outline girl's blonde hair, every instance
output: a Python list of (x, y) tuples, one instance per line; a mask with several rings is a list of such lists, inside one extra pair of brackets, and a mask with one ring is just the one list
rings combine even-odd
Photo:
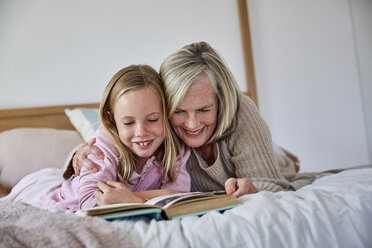
[(169, 119), (174, 113), (178, 106), (194, 83), (199, 79), (206, 76), (215, 88), (218, 104), (217, 121), (215, 131), (206, 143), (213, 143), (233, 132), (236, 126), (236, 121), (235, 116), (239, 106), (240, 100), (240, 91), (235, 79), (219, 54), (206, 42), (200, 42), (185, 46), (174, 53), (165, 59), (160, 68), (160, 74), (164, 84), (166, 97), (168, 101), (168, 113)]
[(144, 87), (147, 87), (160, 97), (163, 112), (164, 134), (164, 141), (155, 153), (156, 158), (161, 162), (163, 173), (163, 177), (167, 179), (169, 183), (174, 182), (176, 177), (175, 172), (176, 159), (178, 154), (180, 154), (180, 145), (178, 141), (175, 137), (175, 132), (171, 129), (167, 115), (167, 111), (165, 98), (163, 84), (159, 75), (152, 67), (145, 65), (132, 65), (118, 71), (109, 82), (104, 91), (99, 111), (100, 122), (103, 126), (110, 134), (119, 153), (119, 163), (117, 173), (122, 182), (126, 182), (129, 183), (130, 176), (135, 171), (136, 165), (136, 160), (134, 154), (121, 142), (115, 123), (112, 119), (113, 113), (113, 109), (119, 97), (125, 93), (132, 90), (137, 90)]

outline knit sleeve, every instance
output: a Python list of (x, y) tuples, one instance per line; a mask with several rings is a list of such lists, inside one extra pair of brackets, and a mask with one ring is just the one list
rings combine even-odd
[(247, 96), (242, 96), (239, 111), (237, 115), (238, 120), (236, 129), (228, 138), (228, 144), (230, 155), (230, 160), (234, 167), (234, 173), (236, 177), (241, 178), (246, 177), (250, 178), (258, 190), (265, 190), (274, 192), (288, 189), (288, 182), (281, 174), (277, 164), (273, 148), (270, 131), (253, 102)]

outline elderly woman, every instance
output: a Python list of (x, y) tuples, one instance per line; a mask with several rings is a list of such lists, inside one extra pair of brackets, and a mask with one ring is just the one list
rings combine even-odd
[[(173, 128), (180, 139), (191, 148), (191, 155), (187, 163), (187, 169), (191, 177), (191, 191), (200, 191), (226, 190), (227, 194), (234, 194), (238, 196), (249, 193), (265, 190), (274, 192), (288, 189), (288, 179), (296, 174), (294, 163), (284, 155), (276, 154), (274, 150), (269, 129), (262, 118), (253, 102), (239, 90), (238, 86), (232, 74), (216, 51), (208, 43), (200, 42), (185, 46), (165, 59), (160, 68), (160, 74), (163, 79), (167, 101), (169, 116)], [(96, 197), (106, 204), (120, 201), (120, 197), (125, 197), (123, 192), (127, 192), (122, 184), (109, 182), (99, 184), (100, 191), (96, 192)], [(77, 174), (83, 165), (91, 169), (95, 165), (85, 157), (91, 153), (99, 157), (103, 154), (91, 141), (80, 148), (73, 158), (73, 166)]]

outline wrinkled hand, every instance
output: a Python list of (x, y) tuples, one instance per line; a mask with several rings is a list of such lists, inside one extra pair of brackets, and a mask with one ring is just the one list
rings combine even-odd
[(94, 192), (94, 195), (97, 199), (97, 205), (105, 205), (117, 203), (142, 203), (146, 201), (139, 197), (135, 195), (135, 193), (128, 189), (128, 187), (122, 183), (113, 181), (109, 181), (106, 183), (99, 181), (97, 185), (99, 189)]
[(257, 188), (253, 185), (252, 181), (248, 178), (230, 178), (226, 180), (225, 185), (225, 190), (228, 195), (231, 194), (232, 194), (238, 197), (243, 195), (248, 194), (256, 193), (258, 192)]
[(73, 157), (72, 166), (73, 164), (74, 171), (76, 175), (80, 175), (80, 170), (84, 167), (95, 172), (97, 172), (99, 169), (98, 165), (97, 165), (87, 158), (88, 154), (92, 154), (95, 156), (99, 159), (103, 160), (104, 159), (104, 155), (102, 151), (97, 147), (94, 145), (97, 139), (93, 138), (88, 142), (87, 142), (77, 151)]

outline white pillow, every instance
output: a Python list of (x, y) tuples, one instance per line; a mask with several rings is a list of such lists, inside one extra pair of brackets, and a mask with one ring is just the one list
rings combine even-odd
[(63, 168), (66, 159), (70, 151), (77, 145), (83, 142), (82, 138), (77, 131), (71, 130), (61, 130), (42, 128), (17, 128), (11, 130), (0, 132), (0, 182), (7, 186), (13, 187), (23, 176), (44, 168), (48, 168), (52, 167), (57, 168)]
[(69, 119), (72, 124), (75, 128), (80, 134), (83, 137), (84, 141), (89, 141), (90, 139), (94, 134), (98, 127), (98, 109), (96, 108), (76, 108), (74, 109), (65, 109), (65, 112)]

